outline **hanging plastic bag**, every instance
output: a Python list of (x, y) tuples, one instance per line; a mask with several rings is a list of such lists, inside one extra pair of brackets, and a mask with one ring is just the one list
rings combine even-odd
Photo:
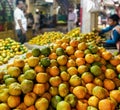
[(100, 11), (101, 1), (102, 0), (88, 0), (87, 3), (87, 12), (99, 12)]

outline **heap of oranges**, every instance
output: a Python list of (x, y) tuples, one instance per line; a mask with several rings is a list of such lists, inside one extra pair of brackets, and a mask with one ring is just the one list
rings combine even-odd
[[(10, 71), (10, 67), (18, 67), (20, 71), (20, 74), (14, 75), (16, 80), (15, 82), (19, 83), (22, 88), (23, 82), (28, 82), (29, 79), (28, 87), (24, 85), (27, 89), (26, 91), (24, 87), (18, 95), (14, 95), (14, 93), (7, 98), (5, 102), (0, 102), (0, 108), (2, 103), (5, 103), (9, 109), (14, 109), (18, 108), (22, 110), (79, 110), (116, 110), (119, 108), (120, 100), (120, 78), (119, 80), (120, 72), (120, 55), (114, 56), (110, 52), (106, 50), (102, 47), (96, 47), (97, 51), (92, 52), (92, 47), (90, 48), (85, 42), (81, 42), (81, 44), (78, 40), (72, 39), (74, 40), (65, 39), (57, 40), (55, 44), (51, 45), (50, 49), (51, 49), (50, 53), (46, 56), (39, 51), (39, 55), (37, 56), (31, 52), (26, 53), (26, 59), (21, 61), (23, 63), (20, 65), (16, 65), (18, 61), (12, 63), (11, 65), (8, 65), (7, 70), (13, 75)], [(10, 87), (11, 83), (10, 85), (5, 87), (6, 89)], [(12, 104), (13, 100), (15, 100), (14, 103), (16, 104)], [(44, 59), (44, 63), (40, 62)], [(1, 77), (1, 79), (4, 84), (4, 81)], [(12, 99), (12, 102), (8, 101)], [(33, 86), (29, 86), (29, 84), (32, 85)]]

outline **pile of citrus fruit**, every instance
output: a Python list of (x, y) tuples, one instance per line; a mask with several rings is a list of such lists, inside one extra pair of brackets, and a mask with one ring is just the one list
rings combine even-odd
[(24, 110), (115, 110), (119, 109), (120, 101), (120, 55), (114, 56), (110, 52), (106, 50), (102, 47), (99, 47), (95, 45), (89, 45), (84, 42), (80, 42), (74, 39), (72, 40), (67, 39), (63, 38), (65, 39), (58, 40), (50, 47), (44, 46), (41, 48), (35, 48), (30, 52), (26, 52), (26, 59), (15, 59), (12, 63), (7, 65), (7, 69), (2, 70), (0, 73), (0, 83), (1, 81), (0, 90), (0, 110), (19, 110), (17, 109)]
[(27, 52), (27, 48), (23, 45), (17, 42), (10, 38), (9, 38), (4, 39), (6, 40), (0, 39), (0, 65), (1, 65), (8, 62), (8, 60), (16, 55), (20, 55), (23, 54)]
[(84, 33), (86, 34), (80, 33), (80, 28), (78, 27), (74, 29), (65, 34), (64, 34), (60, 32), (46, 32), (42, 35), (43, 34), (36, 36), (38, 37), (35, 37), (29, 41), (29, 44), (45, 45), (52, 44), (50, 43), (55, 43), (56, 40), (58, 39), (58, 40), (66, 38), (65, 39), (67, 38), (68, 39), (76, 39), (80, 41), (78, 42), (84, 42), (89, 43), (93, 42), (92, 43), (98, 44), (101, 39), (102, 39), (99, 35), (94, 32)]
[(42, 45), (51, 44), (49, 43), (55, 42), (56, 39), (61, 39), (64, 35), (64, 34), (60, 32), (56, 32), (52, 31), (53, 32), (46, 32), (43, 34), (41, 34), (35, 37), (29, 41), (29, 44), (33, 44)]

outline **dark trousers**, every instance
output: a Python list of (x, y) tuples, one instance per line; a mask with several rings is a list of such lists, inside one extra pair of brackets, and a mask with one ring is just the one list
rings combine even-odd
[(23, 34), (21, 29), (17, 30), (16, 29), (17, 38), (18, 36), (18, 41), (22, 44), (26, 42), (26, 34)]

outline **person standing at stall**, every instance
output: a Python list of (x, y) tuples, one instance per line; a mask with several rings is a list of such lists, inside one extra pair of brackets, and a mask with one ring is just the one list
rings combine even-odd
[(23, 10), (22, 10), (24, 6), (24, 4), (23, 0), (17, 0), (16, 3), (16, 7), (14, 11), (14, 14), (15, 28), (18, 39), (18, 41), (22, 44), (26, 42), (26, 33), (27, 29), (25, 28), (26, 26), (25, 25), (27, 24), (24, 23), (26, 18), (25, 17)]
[(69, 31), (76, 27), (77, 18), (77, 14), (73, 12), (75, 11), (71, 8), (69, 8), (68, 12), (69, 10), (68, 15), (68, 31)]

